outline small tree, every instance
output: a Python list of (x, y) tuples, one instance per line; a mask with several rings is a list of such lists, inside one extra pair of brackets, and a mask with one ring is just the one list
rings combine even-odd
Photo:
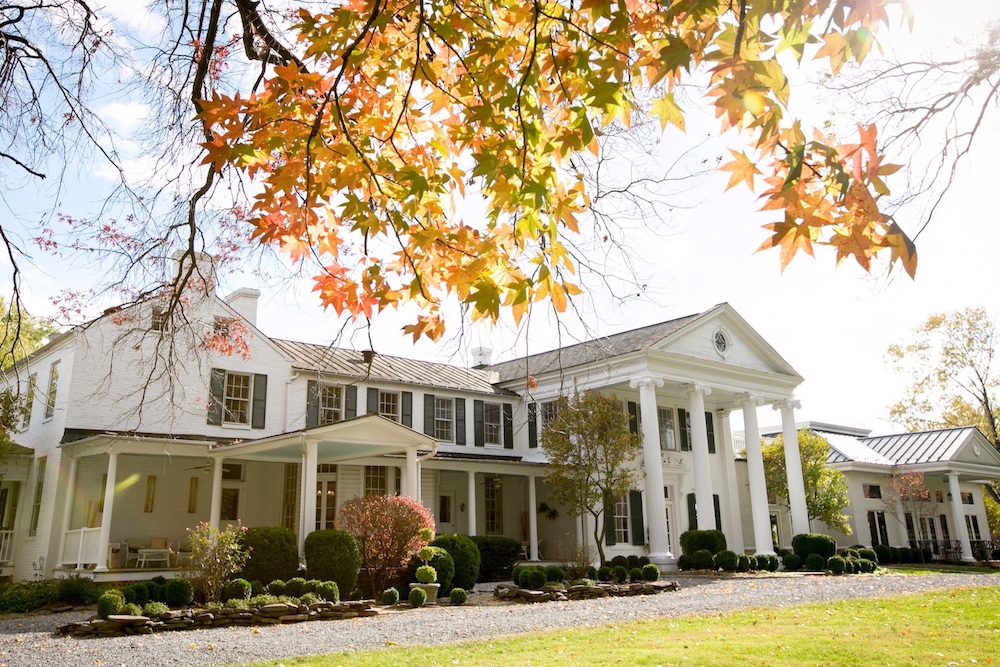
[(362, 566), (367, 570), (372, 591), (382, 591), (397, 568), (401, 567), (429, 541), (433, 535), (434, 520), (431, 512), (417, 500), (401, 496), (376, 495), (349, 500), (342, 508), (336, 522), (338, 528), (354, 535), (361, 552)]
[(196, 590), (204, 602), (218, 601), (226, 581), (233, 574), (243, 569), (247, 561), (249, 554), (243, 542), (243, 534), (247, 529), (238, 521), (221, 531), (204, 522), (200, 523), (194, 528), (187, 529), (192, 554), (189, 575)]
[[(894, 517), (905, 526), (905, 515), (908, 514), (912, 517), (914, 534), (918, 542), (921, 536), (918, 532), (921, 518), (932, 518), (935, 513), (936, 506), (931, 500), (931, 493), (925, 484), (923, 472), (900, 466), (894, 469), (886, 484), (886, 490), (882, 498), (890, 515)], [(923, 550), (918, 548), (919, 558), (923, 561)], [(897, 510), (898, 506), (903, 509), (904, 516), (900, 516)]]
[[(849, 505), (848, 488), (844, 474), (825, 463), (831, 447), (827, 440), (810, 430), (801, 430), (797, 433), (808, 519), (819, 519), (829, 527), (849, 536), (852, 531), (849, 524), (849, 517), (842, 511)], [(762, 450), (768, 495), (781, 499), (787, 504), (789, 496), (784, 451), (783, 435), (779, 435), (772, 442), (762, 441)]]
[(627, 418), (614, 394), (606, 395), (590, 392), (582, 395), (578, 394), (570, 400), (560, 398), (556, 415), (541, 432), (541, 443), (549, 461), (545, 479), (552, 487), (552, 499), (569, 506), (572, 516), (588, 514), (594, 519), (594, 537), (601, 565), (606, 563), (603, 547), (606, 529), (605, 514), (613, 505), (614, 499), (632, 489), (637, 481), (631, 465), (639, 451), (639, 436), (629, 432)]

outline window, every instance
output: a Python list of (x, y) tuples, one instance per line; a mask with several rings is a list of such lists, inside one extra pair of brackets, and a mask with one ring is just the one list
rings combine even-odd
[(950, 541), (950, 533), (946, 515), (942, 514), (939, 517), (939, 522), (941, 526), (942, 536), (943, 540)]
[(151, 314), (151, 325), (150, 330), (155, 331), (165, 332), (169, 331), (169, 324), (168, 313), (161, 307), (153, 306)]
[(550, 422), (555, 419), (558, 413), (558, 403), (555, 401), (541, 403), (541, 422), (542, 428), (547, 427)]
[(233, 322), (232, 318), (218, 317), (214, 318), (213, 333), (218, 337), (225, 338), (229, 338), (231, 334), (231, 326)]
[(400, 422), (399, 398), (399, 394), (394, 392), (379, 391), (378, 414), (382, 416), (397, 422)]
[(629, 529), (630, 525), (629, 504), (628, 494), (622, 494), (615, 499), (613, 511), (614, 511), (614, 519), (615, 543), (622, 544), (628, 544), (630, 541)]
[(885, 515), (884, 511), (868, 511), (867, 516), (869, 527), (872, 547), (881, 544), (889, 545)]
[(928, 520), (929, 538), (932, 542), (931, 546), (932, 546), (933, 553), (938, 554), (940, 546), (938, 542), (937, 533), (935, 522), (933, 517), (929, 517)]
[(504, 530), (503, 525), (503, 507), (502, 478), (493, 476), (485, 476), (484, 497), (485, 530), (487, 534), (496, 535), (503, 534)]
[(916, 541), (916, 537), (915, 526), (913, 520), (912, 514), (908, 513), (905, 513), (905, 523), (907, 532), (908, 540), (912, 546)]
[(776, 513), (770, 513), (770, 524), (772, 544), (774, 548), (780, 547), (779, 520), (779, 515)]
[(969, 538), (976, 541), (981, 540), (981, 536), (978, 521), (978, 517), (974, 515), (966, 515), (965, 519), (967, 527)]
[(670, 550), (673, 551), (673, 542), (672, 537), (673, 533), (672, 528), (672, 516), (671, 487), (665, 485), (664, 490), (665, 507), (666, 519), (666, 537)]
[(227, 481), (244, 481), (244, 466), (240, 463), (224, 463), (222, 467), (222, 480)]
[(962, 504), (967, 505), (974, 505), (974, 498), (973, 493), (969, 492), (961, 492), (961, 498)]
[(385, 466), (365, 466), (364, 471), (364, 496), (381, 495), (388, 495), (388, 481), (387, 470)]
[(496, 403), (486, 403), (484, 406), (484, 436), (485, 444), (490, 445), (500, 445), (502, 442), (502, 419), (501, 415), (502, 411), (501, 405)]
[(342, 402), (343, 394), (341, 386), (336, 385), (322, 384), (319, 389), (319, 412), (318, 421), (319, 425), (331, 424), (343, 420)]
[(38, 458), (38, 463), (35, 484), (36, 484), (32, 507), (28, 533), (29, 536), (33, 537), (37, 535), (45, 478), (47, 457)]
[(230, 424), (240, 424), (249, 425), (250, 419), (252, 375), (243, 373), (234, 373), (226, 371), (225, 386), (223, 423)]
[(24, 410), (22, 420), (22, 430), (26, 430), (30, 425), (35, 394), (37, 386), (37, 373), (34, 373), (29, 376), (25, 399)]
[[(189, 514), (197, 513), (198, 483), (198, 477), (191, 477), (189, 482), (188, 506), (187, 510)], [(106, 474), (105, 476), (105, 484), (106, 482)]]
[(677, 447), (675, 438), (673, 409), (668, 407), (658, 407), (658, 422), (660, 442), (660, 446), (662, 450), (671, 451), (675, 451)]
[(239, 519), (239, 511), (240, 489), (236, 488), (223, 488), (222, 490), (220, 519), (226, 521), (235, 521)]
[(330, 529), (334, 528), (335, 523), (336, 501), (336, 479), (334, 475), (324, 475), (324, 478), (318, 479), (316, 483), (316, 514), (315, 529), (318, 530)]
[(48, 389), (44, 414), (45, 419), (53, 418), (57, 395), (59, 371), (59, 359), (51, 364)]
[(863, 487), (863, 494), (865, 498), (872, 499), (881, 499), (882, 497), (880, 486), (876, 485), (864, 484)]
[(936, 502), (941, 503), (943, 502), (943, 492), (940, 490), (936, 490), (935, 493)]
[(440, 441), (450, 442), (454, 440), (454, 400), (449, 398), (442, 398), (436, 397), (434, 401), (434, 438)]
[(439, 494), (439, 500), (437, 522), (440, 523), (452, 523), (452, 495), (448, 494)]
[(285, 463), (284, 468), (282, 495), (282, 527), (298, 532), (297, 519), (299, 496), (298, 492), (299, 488), (299, 474), (300, 464), (296, 463)]

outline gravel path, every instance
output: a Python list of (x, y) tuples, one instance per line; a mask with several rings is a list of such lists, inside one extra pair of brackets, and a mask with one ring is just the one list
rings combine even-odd
[(82, 613), (27, 617), (0, 621), (0, 667), (68, 667), (87, 665), (142, 667), (166, 665), (187, 666), (228, 665), (314, 653), (379, 648), (391, 644), (428, 644), (470, 640), (563, 627), (577, 627), (644, 618), (655, 618), (726, 611), (759, 606), (780, 607), (827, 600), (879, 597), (959, 587), (1000, 585), (1000, 577), (984, 574), (832, 577), (813, 576), (741, 578), (669, 577), (680, 582), (680, 591), (651, 596), (554, 603), (426, 608), (419, 610), (384, 614), (374, 618), (261, 627), (223, 628), (93, 640), (60, 638), (50, 634), (56, 625), (86, 617)]

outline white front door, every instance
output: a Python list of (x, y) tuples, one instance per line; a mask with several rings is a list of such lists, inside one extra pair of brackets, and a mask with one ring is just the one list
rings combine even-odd
[(438, 500), (436, 518), (436, 533), (440, 535), (443, 534), (449, 534), (457, 532), (455, 512), (455, 493), (450, 491), (439, 493)]
[(316, 489), (316, 509), (315, 530), (334, 529), (336, 506), (336, 474), (325, 473), (317, 476)]

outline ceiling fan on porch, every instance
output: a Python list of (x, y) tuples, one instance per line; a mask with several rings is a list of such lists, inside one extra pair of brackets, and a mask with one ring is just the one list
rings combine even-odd
[[(207, 458), (204, 463), (203, 463), (186, 468), (186, 470), (197, 470), (204, 473), (211, 473), (214, 466), (214, 460), (211, 458)], [(222, 468), (223, 474), (233, 471), (234, 467), (227, 463), (223, 463)]]

